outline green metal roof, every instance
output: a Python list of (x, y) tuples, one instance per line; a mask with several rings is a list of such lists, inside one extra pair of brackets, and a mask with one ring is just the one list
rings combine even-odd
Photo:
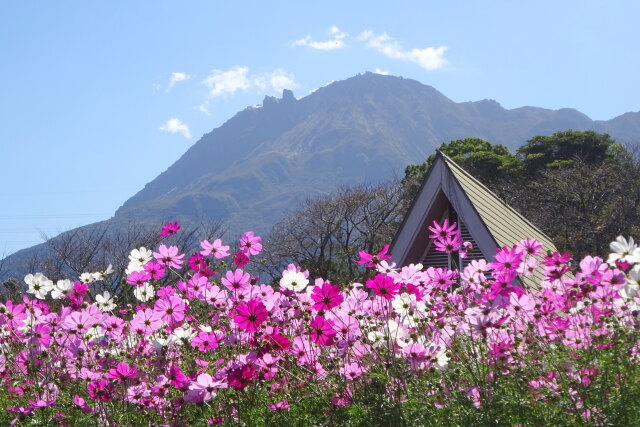
[[(553, 252), (557, 250), (551, 239), (514, 209), (508, 205), (484, 185), (468, 173), (447, 156), (439, 152), (446, 164), (457, 180), (499, 247), (505, 246), (510, 247), (522, 240), (532, 238), (543, 244), (542, 253), (545, 254), (549, 251)], [(537, 272), (533, 275), (522, 279), (528, 287), (537, 287), (544, 276), (541, 272)]]

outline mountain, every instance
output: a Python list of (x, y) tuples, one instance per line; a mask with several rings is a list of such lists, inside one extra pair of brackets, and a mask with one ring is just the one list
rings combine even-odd
[[(640, 113), (627, 113), (608, 121), (594, 121), (575, 109), (552, 110), (534, 107), (525, 107), (507, 110), (494, 100), (456, 103), (433, 88), (410, 79), (367, 73), (327, 85), (300, 99), (296, 99), (291, 91), (285, 89), (282, 98), (266, 97), (261, 106), (246, 108), (218, 128), (206, 134), (182, 155), (175, 163), (122, 205), (107, 223), (123, 223), (130, 218), (145, 221), (168, 219), (184, 221), (214, 218), (225, 220), (233, 236), (249, 228), (262, 234), (289, 209), (305, 198), (329, 192), (341, 183), (378, 182), (402, 174), (406, 165), (421, 162), (441, 143), (464, 137), (478, 137), (516, 149), (531, 137), (568, 129), (606, 132), (619, 142), (636, 143), (640, 134)], [(36, 251), (46, 251), (42, 244), (16, 253), (5, 260), (12, 267)]]

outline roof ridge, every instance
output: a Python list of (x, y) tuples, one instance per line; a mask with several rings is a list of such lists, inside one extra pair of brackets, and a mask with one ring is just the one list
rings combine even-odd
[(546, 238), (552, 243), (554, 242), (549, 236), (532, 223), (518, 211), (507, 203), (497, 195), (484, 184), (468, 172), (440, 150), (436, 150), (437, 155), (441, 155), (445, 162), (448, 168), (454, 167), (458, 170), (464, 175), (478, 185), (484, 190), (497, 200), (504, 206), (530, 226), (541, 234)]

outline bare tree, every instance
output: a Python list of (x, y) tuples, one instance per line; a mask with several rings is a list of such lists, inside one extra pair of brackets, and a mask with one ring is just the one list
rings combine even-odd
[(525, 186), (512, 188), (514, 204), (520, 211), (525, 212), (528, 218), (549, 234), (560, 249), (571, 251), (577, 260), (588, 254), (604, 256), (608, 251), (609, 242), (621, 234), (637, 236), (640, 230), (640, 166), (635, 156), (630, 155), (611, 161), (606, 161), (599, 164), (588, 163), (581, 159), (576, 158), (568, 165), (544, 171), (539, 178)]
[(311, 276), (324, 278), (337, 282), (346, 282), (362, 277), (362, 271), (354, 262), (358, 251), (377, 252), (382, 245), (391, 241), (402, 217), (402, 186), (398, 180), (380, 185), (361, 185), (350, 187), (341, 187), (333, 194), (313, 199), (308, 199), (296, 210), (291, 212), (284, 218), (273, 226), (265, 245), (265, 271), (273, 277), (277, 277), (288, 263), (294, 263), (310, 270)]
[(123, 291), (122, 284), (125, 279), (125, 271), (129, 262), (129, 254), (132, 249), (144, 246), (150, 249), (156, 248), (161, 242), (177, 246), (182, 253), (198, 252), (200, 248), (198, 244), (201, 240), (219, 237), (224, 232), (220, 221), (182, 224), (182, 228), (176, 235), (166, 238), (159, 236), (159, 231), (164, 222), (154, 225), (142, 224), (132, 220), (124, 223), (115, 224), (103, 223), (90, 227), (79, 228), (62, 234), (54, 238), (44, 236), (51, 255), (35, 260), (37, 269), (53, 280), (78, 276), (85, 272), (104, 271), (110, 263), (115, 271), (101, 283), (101, 290), (107, 290), (113, 295), (121, 295)]

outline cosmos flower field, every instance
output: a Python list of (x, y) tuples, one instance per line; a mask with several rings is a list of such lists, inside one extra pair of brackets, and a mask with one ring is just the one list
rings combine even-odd
[[(362, 283), (331, 283), (291, 264), (274, 282), (264, 283), (245, 268), (262, 253), (261, 238), (247, 231), (233, 249), (220, 240), (200, 242), (201, 253), (182, 254), (169, 241), (181, 226), (169, 222), (160, 232), (167, 239), (156, 248), (132, 248), (123, 295), (97, 291), (111, 269), (54, 282), (38, 272), (25, 276), (28, 294), (18, 301), (6, 300), (0, 307), (1, 425), (142, 425), (512, 425), (640, 425), (640, 334), (640, 250), (632, 239), (617, 238), (607, 260), (590, 256), (574, 261), (568, 253), (543, 254), (536, 240), (525, 240), (499, 250), (493, 262), (474, 260), (462, 270), (417, 265), (399, 266), (389, 263), (388, 245), (374, 255), (361, 251), (355, 261), (366, 269)], [(434, 224), (425, 232), (442, 252), (464, 256), (471, 244), (462, 240), (455, 223)], [(518, 277), (531, 275), (540, 270), (545, 276), (536, 288), (521, 287)]]

